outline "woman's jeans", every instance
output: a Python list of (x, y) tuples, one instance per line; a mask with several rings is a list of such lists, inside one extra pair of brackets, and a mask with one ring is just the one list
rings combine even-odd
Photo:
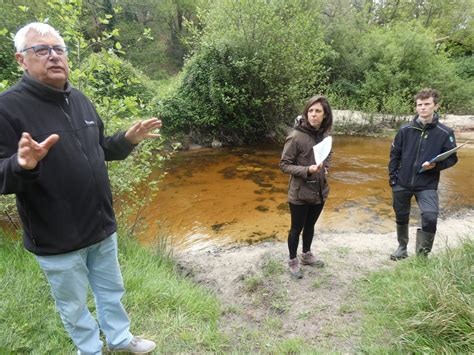
[(308, 204), (302, 205), (297, 205), (290, 203), (289, 204), (291, 215), (291, 226), (288, 237), (289, 258), (292, 259), (296, 257), (301, 231), (303, 231), (303, 252), (310, 251), (314, 233), (314, 226), (322, 211), (324, 206), (324, 202), (321, 204), (312, 205)]
[(78, 348), (81, 354), (101, 354), (103, 344), (100, 338), (99, 327), (87, 307), (87, 298), (88, 286), (91, 287), (95, 300), (98, 320), (107, 342), (109, 348), (120, 348), (125, 347), (130, 343), (132, 336), (129, 330), (130, 322), (121, 300), (125, 290), (117, 257), (117, 235), (115, 233), (106, 239), (94, 245), (73, 252), (57, 255), (36, 257), (49, 282), (56, 305), (65, 327), (74, 343)]

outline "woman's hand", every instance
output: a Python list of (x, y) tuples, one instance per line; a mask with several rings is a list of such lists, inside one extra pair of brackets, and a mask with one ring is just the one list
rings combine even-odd
[(313, 165), (309, 166), (309, 173), (311, 174), (316, 173), (320, 171), (323, 165), (321, 162), (319, 165)]

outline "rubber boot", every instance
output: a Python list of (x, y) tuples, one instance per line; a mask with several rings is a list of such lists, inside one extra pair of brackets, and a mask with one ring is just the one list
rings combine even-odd
[(390, 259), (393, 260), (399, 260), (408, 257), (407, 249), (407, 245), (409, 240), (408, 228), (408, 224), (401, 225), (397, 224), (397, 237), (399, 244), (398, 248), (395, 252), (390, 255)]
[(433, 243), (434, 241), (435, 233), (430, 233), (422, 230), (418, 228), (417, 230), (416, 239), (416, 252), (417, 256), (427, 256), (430, 251), (432, 250)]

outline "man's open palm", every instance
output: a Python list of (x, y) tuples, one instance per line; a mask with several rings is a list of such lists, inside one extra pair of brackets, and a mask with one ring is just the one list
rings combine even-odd
[(46, 138), (43, 142), (39, 143), (32, 139), (31, 134), (24, 132), (18, 144), (18, 152), (17, 159), (19, 164), (23, 169), (30, 170), (35, 168), (40, 160), (42, 160), (47, 154), (52, 146), (59, 140), (59, 136), (57, 134), (53, 134)]

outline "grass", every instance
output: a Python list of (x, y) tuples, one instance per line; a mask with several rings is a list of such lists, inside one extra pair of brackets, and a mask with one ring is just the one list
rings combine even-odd
[(281, 275), (286, 271), (286, 269), (283, 265), (280, 260), (278, 260), (271, 258), (269, 258), (265, 260), (263, 267), (263, 275), (266, 277)]
[(361, 283), (361, 292), (365, 301), (366, 318), (363, 333), (365, 337), (362, 346), (363, 352), (374, 353), (384, 352), (417, 353), (474, 353), (474, 241), (466, 239), (460, 248), (447, 250), (444, 254), (428, 258), (411, 258), (398, 264), (392, 272), (382, 271), (374, 274)]
[[(260, 272), (242, 280), (245, 292), (252, 296), (256, 306), (267, 308), (270, 312), (254, 327), (243, 327), (229, 336), (219, 332), (218, 323), (226, 313), (245, 314), (245, 310), (234, 306), (223, 311), (212, 293), (179, 274), (170, 258), (154, 249), (142, 247), (134, 239), (121, 237), (119, 241), (119, 255), (127, 292), (123, 301), (132, 321), (132, 333), (152, 338), (158, 343), (157, 353), (273, 353), (292, 354), (317, 353), (323, 349), (337, 349), (332, 341), (334, 334), (345, 334), (351, 339), (351, 325), (335, 322), (323, 330), (317, 348), (295, 334), (281, 335), (289, 306), (287, 291), (281, 278), (285, 271), (284, 263), (272, 258), (264, 259)], [(341, 314), (364, 311), (365, 316), (360, 334), (363, 338), (360, 344), (354, 344), (354, 352), (373, 353), (474, 353), (474, 241), (466, 240), (461, 247), (427, 259), (413, 257), (396, 264), (392, 270), (383, 270), (370, 275), (359, 282), (358, 294), (363, 300), (359, 303), (341, 304), (336, 313)], [(0, 280), (2, 287), (0, 302), (0, 353), (57, 354), (74, 353), (75, 349), (64, 330), (51, 298), (49, 287), (34, 257), (24, 249), (20, 241), (10, 238), (0, 237)], [(297, 314), (297, 320), (306, 321), (328, 306), (321, 305)], [(313, 288), (326, 287), (327, 280), (325, 275)], [(90, 296), (89, 303), (93, 311), (94, 307)]]
[[(208, 291), (189, 280), (178, 275), (171, 260), (166, 257), (149, 251), (132, 238), (119, 238), (119, 258), (127, 292), (123, 300), (125, 306), (131, 319), (131, 330), (134, 334), (146, 336), (156, 341), (159, 353), (214, 352), (221, 352), (225, 347), (226, 338), (218, 332), (217, 323), (220, 313), (220, 307), (215, 297)], [(48, 284), (33, 255), (24, 250), (21, 242), (13, 238), (0, 237), (0, 278), (2, 293), (0, 300), (0, 353), (25, 353), (48, 354), (75, 353), (75, 347), (69, 339), (57, 314)], [(92, 296), (88, 302), (93, 310)]]
[(258, 290), (259, 287), (263, 285), (263, 281), (262, 277), (255, 275), (253, 275), (246, 278), (245, 277), (244, 284), (244, 288), (247, 292), (252, 293)]

